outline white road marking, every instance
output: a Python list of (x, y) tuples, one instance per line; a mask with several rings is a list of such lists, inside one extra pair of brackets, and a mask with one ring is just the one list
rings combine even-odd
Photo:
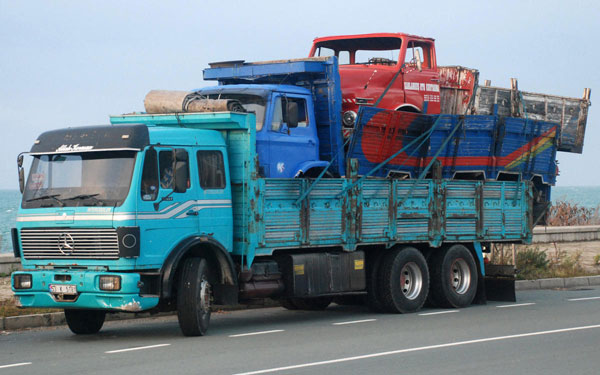
[(149, 349), (161, 347), (170, 346), (171, 344), (166, 343), (168, 344), (160, 344), (147, 346), (139, 347), (135, 347), (124, 349), (114, 350), (110, 351), (106, 351), (105, 354), (110, 354), (126, 352), (133, 351)]
[(495, 306), (498, 308), (506, 308), (515, 307), (526, 306), (535, 305), (535, 303), (523, 303), (519, 304), (515, 304), (501, 305)]
[(585, 298), (580, 298), (568, 299), (568, 301), (578, 301), (591, 300), (595, 300), (600, 299), (600, 297), (587, 297)]
[(268, 331), (264, 331), (247, 333), (241, 334), (229, 335), (230, 338), (258, 335), (267, 334), (273, 333), (284, 332), (284, 330), (270, 330)]
[(341, 322), (331, 323), (334, 325), (341, 325), (354, 324), (368, 322), (376, 321), (376, 319), (365, 319), (363, 320), (349, 321), (345, 322)]
[(0, 369), (15, 367), (30, 365), (33, 363), (31, 362), (25, 362), (23, 363), (18, 363), (6, 365), (0, 365)]
[(463, 341), (434, 345), (404, 349), (342, 358), (301, 364), (275, 368), (254, 371), (235, 374), (236, 375), (251, 375), (278, 372), (310, 367), (326, 365), (385, 356), (414, 352), (474, 344), (512, 339), (560, 333), (575, 331), (594, 329), (600, 328), (600, 324), (596, 325), (584, 326), (544, 331), (533, 332), (521, 334), (485, 338)]
[(444, 310), (446, 311), (442, 311), (427, 313), (423, 313), (417, 315), (421, 316), (438, 315), (442, 314), (455, 313), (459, 312), (461, 310)]

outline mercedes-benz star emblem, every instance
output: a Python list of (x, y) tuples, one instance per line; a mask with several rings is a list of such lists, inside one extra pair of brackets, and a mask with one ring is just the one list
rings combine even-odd
[(73, 237), (68, 233), (63, 233), (58, 236), (58, 248), (60, 252), (64, 255), (69, 255), (73, 253), (74, 249), (74, 245), (75, 243)]

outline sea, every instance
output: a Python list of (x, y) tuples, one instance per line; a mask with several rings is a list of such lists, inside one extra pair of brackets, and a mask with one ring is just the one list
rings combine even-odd
[[(12, 243), (10, 231), (15, 226), (17, 213), (21, 198), (20, 192), (16, 190), (0, 190), (0, 253), (12, 253)], [(596, 208), (600, 207), (600, 186), (585, 186), (581, 187), (554, 187), (552, 190), (552, 199), (554, 202), (559, 201), (563, 201), (576, 204), (588, 208)]]

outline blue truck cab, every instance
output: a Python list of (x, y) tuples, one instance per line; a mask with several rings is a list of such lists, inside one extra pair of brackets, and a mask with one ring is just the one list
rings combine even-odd
[[(210, 243), (217, 253), (213, 257), (230, 262), (229, 253), (233, 247), (231, 187), (225, 140), (219, 131), (199, 129), (179, 129), (175, 132), (166, 127), (137, 124), (133, 125), (72, 128), (44, 133), (37, 139), (31, 151), (33, 159), (14, 236), (25, 273), (14, 275), (16, 296), (22, 307), (35, 306), (71, 308), (85, 307), (134, 312), (156, 307), (159, 300), (159, 274), (167, 271), (164, 267), (167, 253), (174, 257), (197, 242)], [(239, 115), (243, 120), (231, 120), (231, 115), (211, 117), (209, 122), (227, 126), (233, 121), (253, 122), (253, 115)], [(232, 284), (234, 275), (225, 275)], [(232, 264), (224, 264), (232, 270)]]
[[(320, 160), (319, 151), (319, 141), (314, 113), (314, 104), (311, 92), (305, 88), (293, 85), (253, 84), (234, 84), (198, 89), (196, 93), (212, 99), (235, 99), (240, 101), (247, 111), (255, 112), (256, 118), (256, 144), (260, 167), (259, 172), (263, 177), (287, 178), (318, 174), (322, 169), (327, 167), (328, 161)], [(292, 125), (286, 122), (288, 117), (286, 112), (290, 105), (294, 105), (297, 111), (296, 121)]]

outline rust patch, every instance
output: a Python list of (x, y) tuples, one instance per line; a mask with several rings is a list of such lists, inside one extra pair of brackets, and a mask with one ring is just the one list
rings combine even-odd
[(138, 301), (133, 300), (133, 301), (119, 307), (120, 310), (130, 312), (138, 312), (142, 310), (140, 302)]

